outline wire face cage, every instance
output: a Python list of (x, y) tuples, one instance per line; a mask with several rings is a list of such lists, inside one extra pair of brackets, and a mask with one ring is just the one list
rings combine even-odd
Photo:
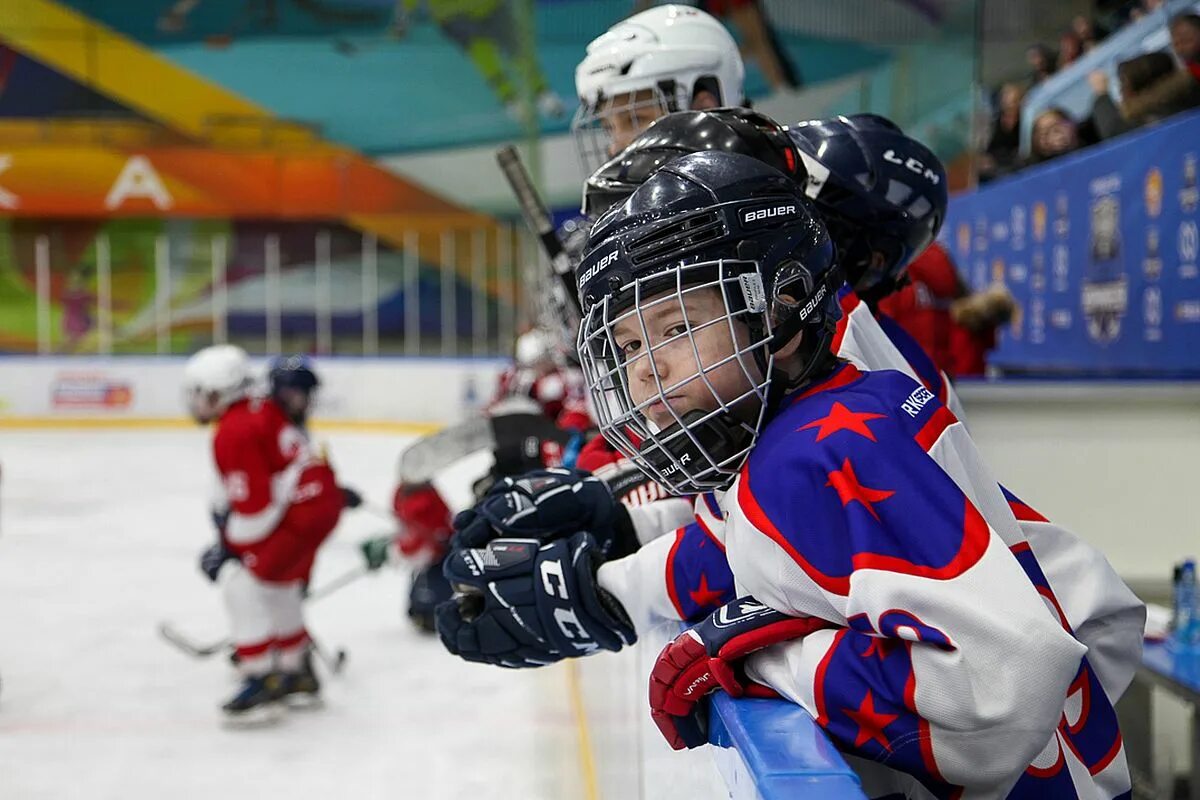
[(718, 260), (699, 263), (640, 278), (599, 300), (585, 312), (578, 339), (581, 362), (601, 432), (613, 445), (664, 486), (678, 494), (726, 488), (738, 472), (754, 444), (766, 412), (773, 360), (767, 351), (770, 329), (765, 294), (756, 261)]
[(611, 97), (599, 96), (595, 102), (581, 102), (571, 124), (580, 163), (584, 176), (592, 174), (621, 151), (654, 121), (676, 110), (687, 107), (686, 103), (681, 105), (674, 86), (669, 84), (618, 94)]

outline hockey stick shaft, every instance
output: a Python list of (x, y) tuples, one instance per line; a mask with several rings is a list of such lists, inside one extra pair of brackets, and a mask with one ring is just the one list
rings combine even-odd
[(328, 670), (333, 674), (340, 674), (344, 667), (347, 659), (347, 651), (343, 648), (337, 648), (332, 655), (327, 651), (310, 635), (310, 645), (317, 656), (325, 665)]
[(369, 502), (364, 501), (356, 510), (361, 510), (366, 512), (382, 521), (386, 521), (395, 524), (399, 523), (393, 512), (382, 506)]
[(369, 570), (365, 564), (359, 564), (309, 593), (305, 599), (305, 603), (311, 603), (327, 597), (366, 574)]
[(567, 296), (578, 311), (580, 306), (569, 256), (555, 230), (552, 218), (534, 184), (517, 148), (511, 144), (497, 149), (496, 160), (516, 198), (523, 217), (527, 225), (536, 236), (556, 276), (562, 283)]

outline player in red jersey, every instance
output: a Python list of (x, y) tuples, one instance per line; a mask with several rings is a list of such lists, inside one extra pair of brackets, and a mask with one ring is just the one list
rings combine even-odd
[(220, 498), (214, 511), (221, 540), (202, 557), (202, 569), (222, 587), (243, 682), (237, 694), (222, 707), (227, 720), (235, 724), (268, 722), (278, 717), (281, 700), (291, 705), (314, 704), (319, 698), (319, 685), (308, 658), (309, 638), (304, 624), (302, 597), (319, 546), (335, 527), (345, 503), (331, 469), (275, 399), (249, 396), (250, 379), (246, 353), (232, 345), (217, 345), (196, 353), (186, 364), (184, 386), (190, 413), (199, 424), (217, 423), (212, 448), (220, 481)]

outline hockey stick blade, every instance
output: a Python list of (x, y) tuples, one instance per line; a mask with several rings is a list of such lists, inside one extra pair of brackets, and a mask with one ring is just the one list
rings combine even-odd
[(487, 417), (475, 417), (467, 421), (447, 428), (419, 439), (404, 450), (400, 458), (400, 479), (404, 484), (416, 485), (430, 481), (438, 471), (477, 451), (494, 449), (496, 441), (491, 422)]
[[(166, 641), (182, 652), (195, 658), (207, 658), (233, 647), (232, 639), (227, 637), (208, 643), (201, 643), (183, 634), (167, 621), (161, 621), (158, 626), (158, 633)], [(304, 602), (308, 604), (319, 600), (332, 594), (366, 574), (368, 571), (365, 565), (359, 565), (331, 580), (327, 583), (309, 593)], [(344, 651), (339, 649), (340, 661), (344, 663), (345, 658)]]
[(232, 645), (232, 641), (227, 637), (208, 644), (201, 644), (196, 642), (178, 631), (167, 622), (161, 622), (158, 627), (158, 631), (161, 637), (181, 651), (195, 658), (206, 658), (228, 649)]

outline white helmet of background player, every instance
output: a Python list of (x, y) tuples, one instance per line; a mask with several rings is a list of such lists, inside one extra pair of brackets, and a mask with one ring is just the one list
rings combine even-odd
[(522, 334), (517, 339), (515, 349), (515, 362), (518, 367), (534, 370), (542, 370), (552, 368), (555, 364), (555, 350), (556, 342), (553, 333), (543, 328), (534, 328)]
[(198, 423), (206, 424), (215, 420), (232, 404), (246, 395), (252, 384), (247, 354), (239, 347), (232, 345), (215, 345), (200, 350), (189, 358), (184, 367), (184, 393), (189, 412)]
[(571, 125), (585, 175), (589, 175), (616, 154), (653, 121), (673, 111), (743, 105), (744, 66), (736, 42), (720, 22), (704, 12), (687, 6), (667, 5), (649, 9), (620, 22), (589, 44), (586, 55), (576, 70), (576, 86), (581, 104)]

